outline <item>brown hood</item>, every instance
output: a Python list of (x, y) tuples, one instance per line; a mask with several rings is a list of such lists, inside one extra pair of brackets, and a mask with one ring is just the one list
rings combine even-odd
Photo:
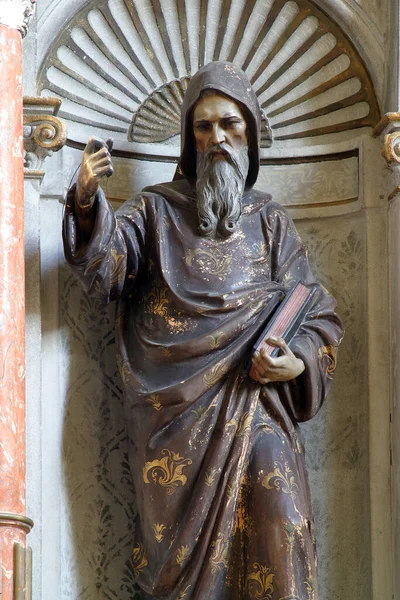
[(181, 126), (181, 150), (180, 167), (185, 177), (190, 181), (196, 180), (196, 150), (192, 127), (192, 114), (194, 106), (201, 97), (203, 92), (210, 89), (220, 92), (240, 104), (248, 126), (249, 157), (250, 161), (248, 175), (246, 181), (246, 188), (252, 187), (256, 181), (259, 169), (259, 158), (261, 115), (257, 97), (245, 73), (238, 67), (232, 63), (223, 61), (209, 63), (198, 71), (192, 78), (186, 91), (182, 107)]

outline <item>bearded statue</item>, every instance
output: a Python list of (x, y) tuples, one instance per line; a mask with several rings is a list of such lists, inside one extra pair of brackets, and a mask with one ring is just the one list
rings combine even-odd
[[(99, 187), (100, 179), (112, 171), (110, 144), (91, 138), (84, 152), (78, 181), (68, 194), (63, 234), (66, 257), (88, 293), (117, 303), (116, 333), (119, 365), (124, 385), (126, 424), (131, 472), (138, 502), (133, 560), (136, 577), (145, 597), (157, 600), (318, 600), (313, 522), (300, 423), (311, 419), (321, 407), (331, 386), (342, 329), (333, 298), (314, 280), (303, 244), (288, 213), (267, 194), (254, 189), (259, 168), (261, 114), (256, 96), (244, 72), (229, 62), (208, 63), (191, 79), (182, 108), (180, 175), (174, 181), (144, 189), (115, 213)], [(280, 300), (299, 282), (315, 291), (301, 323), (290, 343), (279, 337), (269, 338), (269, 344), (279, 349), (275, 358), (263, 350), (251, 353), (255, 342), (274, 315)]]

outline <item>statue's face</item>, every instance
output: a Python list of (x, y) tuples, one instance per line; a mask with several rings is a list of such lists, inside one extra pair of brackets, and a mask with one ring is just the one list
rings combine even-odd
[[(237, 150), (240, 150), (247, 146), (247, 126), (242, 112), (240, 106), (231, 99), (216, 93), (214, 94), (205, 96), (196, 104), (193, 115), (193, 130), (197, 151), (203, 154), (208, 149), (217, 144), (225, 143)], [(213, 154), (213, 160), (224, 159), (224, 151), (222, 150)]]

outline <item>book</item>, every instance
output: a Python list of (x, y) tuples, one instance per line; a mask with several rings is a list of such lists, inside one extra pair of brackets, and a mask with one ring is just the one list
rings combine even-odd
[[(298, 281), (291, 289), (280, 303), (274, 314), (261, 334), (254, 345), (252, 351), (252, 356), (256, 351), (265, 350), (269, 356), (273, 357), (278, 355), (280, 348), (276, 346), (269, 344), (267, 340), (271, 337), (276, 337), (283, 338), (288, 345), (295, 335), (303, 322), (309, 306), (316, 290), (316, 286), (307, 287), (302, 282)], [(250, 362), (249, 376), (254, 379), (255, 375), (255, 369)]]

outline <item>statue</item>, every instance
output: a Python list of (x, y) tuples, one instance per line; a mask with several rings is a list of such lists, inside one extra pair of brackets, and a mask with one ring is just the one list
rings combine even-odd
[[(137, 496), (138, 513), (133, 561), (138, 583), (150, 598), (170, 600), (318, 600), (313, 522), (299, 422), (313, 418), (323, 402), (331, 385), (342, 329), (333, 298), (316, 282), (308, 264), (306, 251), (287, 212), (266, 194), (253, 189), (259, 169), (260, 108), (246, 75), (230, 62), (216, 62), (203, 67), (190, 81), (182, 109), (181, 179), (147, 188), (114, 213), (98, 184), (112, 167), (108, 144), (90, 139), (84, 153), (77, 184), (68, 194), (63, 234), (66, 257), (88, 292), (117, 302), (116, 330), (119, 367), (125, 388), (126, 421), (131, 469)], [(281, 352), (273, 359), (262, 350), (253, 357), (256, 381), (249, 377), (247, 364), (255, 341), (271, 317), (277, 299), (298, 281), (318, 287), (301, 327), (289, 346), (279, 337), (270, 340)]]

